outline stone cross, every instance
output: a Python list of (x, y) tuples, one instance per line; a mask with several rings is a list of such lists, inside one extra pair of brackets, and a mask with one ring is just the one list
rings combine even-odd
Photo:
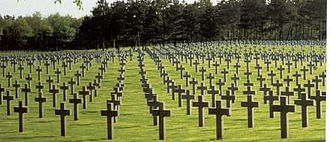
[(291, 112), (295, 112), (295, 106), (293, 105), (288, 105), (287, 97), (283, 96), (281, 96), (280, 99), (280, 105), (274, 105), (272, 106), (273, 110), (273, 111), (278, 112), (280, 112), (281, 117), (280, 121), (281, 119), (281, 138), (288, 138), (288, 115), (287, 113)]
[(39, 81), (37, 87), (36, 85), (36, 89), (38, 89), (38, 92), (41, 92), (44, 87), (42, 84), (43, 83)]
[(295, 77), (296, 85), (299, 84), (299, 79), (301, 76), (302, 75), (298, 73), (298, 72), (297, 70), (295, 74), (293, 74), (293, 77)]
[(56, 108), (55, 113), (55, 115), (60, 115), (61, 127), (61, 136), (66, 136), (66, 116), (70, 115), (70, 111), (71, 110), (67, 109), (66, 110), (65, 103), (61, 103), (60, 105), (60, 109), (58, 111)]
[(227, 74), (229, 73), (224, 67), (223, 71), (220, 72), (224, 75), (224, 82), (228, 81), (227, 80)]
[(279, 88), (283, 86), (283, 84), (278, 81), (280, 80), (277, 80), (276, 84), (272, 84), (275, 86), (276, 86), (277, 94), (277, 96), (280, 96), (280, 94), (281, 90), (280, 92), (281, 88)]
[(254, 107), (259, 107), (259, 103), (258, 102), (254, 102), (253, 99), (252, 95), (248, 95), (247, 97), (247, 101), (245, 102), (241, 102), (241, 106), (243, 107), (247, 107), (248, 113), (247, 112), (248, 116), (248, 128), (253, 128), (254, 126)]
[(10, 96), (10, 91), (6, 91), (6, 96), (3, 97), (3, 99), (7, 101), (7, 115), (9, 116), (11, 113), (11, 103), (10, 102), (15, 98), (12, 96)]
[(213, 65), (215, 68), (215, 74), (218, 74), (218, 67), (221, 65), (216, 61)]
[(230, 116), (231, 114), (231, 110), (226, 108), (222, 108), (221, 103), (221, 101), (216, 101), (216, 108), (209, 108), (209, 114), (214, 115), (216, 115), (216, 132), (217, 140), (219, 140), (223, 138), (224, 128), (223, 123), (225, 122), (222, 120), (222, 116), (225, 115)]
[(25, 84), (25, 88), (22, 88), (22, 92), (26, 93), (25, 94), (25, 106), (28, 106), (29, 102), (28, 95), (30, 94), (27, 94), (31, 92), (31, 90), (28, 86), (28, 84)]
[(61, 72), (58, 67), (56, 71), (55, 72), (55, 73), (57, 76), (57, 83), (60, 83), (60, 76)]
[(187, 115), (190, 115), (191, 113), (191, 100), (195, 99), (195, 96), (194, 95), (190, 95), (190, 91), (188, 88), (186, 91), (186, 95), (182, 95), (182, 98), (187, 100), (187, 108), (186, 106), (187, 110)]
[(230, 95), (230, 91), (228, 90), (227, 89), (226, 94), (225, 96), (221, 96), (221, 99), (225, 99), (226, 101), (226, 107), (230, 108), (231, 107), (231, 103), (235, 103), (234, 102), (236, 98), (236, 96), (232, 95)]
[(226, 83), (221, 81), (223, 80), (219, 79), (217, 83), (216, 81), (216, 85), (220, 86), (219, 87), (219, 91), (221, 92), (219, 92), (222, 97), (222, 86), (226, 85), (224, 84)]
[(8, 81), (8, 87), (12, 86), (11, 85), (11, 79), (13, 76), (9, 71), (6, 76), (6, 77)]
[(113, 110), (112, 106), (113, 107), (112, 101), (111, 103), (109, 100), (105, 103), (107, 103), (107, 110), (101, 110), (101, 116), (107, 116), (107, 125), (108, 139), (113, 139), (114, 130), (113, 123), (114, 123), (113, 120), (114, 120), (113, 118), (117, 116), (118, 116), (118, 112), (117, 110)]
[(315, 88), (316, 90), (319, 89), (319, 82), (323, 81), (320, 79), (319, 80), (319, 76), (315, 76), (314, 80), (313, 78), (312, 81), (313, 82), (315, 83)]
[(40, 66), (38, 66), (38, 68), (36, 70), (38, 74), (38, 81), (40, 81), (41, 77), (42, 68), (41, 70)]
[(159, 110), (153, 110), (152, 113), (153, 115), (158, 116), (159, 122), (159, 140), (165, 140), (165, 132), (166, 134), (165, 127), (165, 117), (167, 117), (171, 116), (171, 111), (169, 110), (165, 110), (165, 103), (161, 102), (160, 103), (158, 109)]
[(0, 82), (0, 104), (4, 103), (3, 102), (3, 93), (5, 90), (4, 86), (3, 88), (1, 83)]
[(182, 76), (185, 77), (186, 81), (186, 87), (189, 86), (189, 78), (192, 76), (188, 73), (190, 72), (184, 72), (186, 73)]
[(47, 61), (43, 64), (46, 66), (46, 73), (49, 74), (49, 68), (50, 64), (48, 60), (45, 60)]
[[(261, 86), (259, 91), (263, 91), (264, 95), (264, 97), (267, 96), (267, 91), (268, 93), (271, 89), (272, 88), (268, 88), (266, 82), (263, 86), (262, 88)], [(268, 101), (264, 100), (264, 104), (268, 103), (266, 102)]]
[(326, 76), (325, 71), (323, 72), (322, 73), (319, 77), (323, 78), (322, 79), (322, 86), (325, 86), (325, 80)]
[(281, 96), (287, 96), (288, 103), (290, 103), (290, 96), (294, 96), (294, 92), (290, 91), (290, 87), (286, 86), (288, 87), (285, 87), (285, 91), (283, 92), (281, 92)]
[(77, 74), (73, 74), (77, 77), (76, 82), (79, 87), (80, 83), (80, 79), (81, 73), (80, 74), (78, 70), (76, 73)]
[(300, 100), (298, 99), (293, 102), (297, 105), (300, 105), (301, 106), (302, 122), (302, 127), (307, 127), (308, 125), (308, 108), (306, 107), (311, 106), (313, 106), (314, 102), (313, 101), (308, 99), (306, 95), (306, 93), (302, 93), (301, 95), (301, 99)]
[(204, 82), (205, 76), (206, 69), (203, 67), (199, 70), (202, 74), (202, 79)]
[(312, 93), (311, 90), (312, 92), (312, 87), (314, 87), (314, 84), (312, 83), (311, 82), (309, 79), (307, 84), (304, 84), (304, 87), (308, 88), (307, 89), (308, 98), (310, 98)]
[(321, 95), (321, 91), (320, 90), (316, 90), (316, 96), (312, 96), (309, 98), (315, 100), (316, 106), (316, 117), (317, 119), (321, 119), (322, 115), (322, 101), (326, 101), (326, 96)]
[(31, 75), (32, 74), (28, 74), (27, 78), (26, 76), (26, 81), (27, 81), (30, 88), (31, 88), (31, 82), (33, 79)]
[(66, 81), (65, 83), (64, 81), (62, 86), (60, 86), (60, 88), (63, 92), (63, 101), (66, 101), (67, 99), (67, 91), (69, 88), (70, 87), (66, 85)]
[[(149, 100), (147, 103), (148, 106), (150, 106), (150, 112), (151, 114), (153, 109), (158, 109), (159, 105), (159, 103), (157, 95), (152, 95), (152, 100)], [(158, 125), (158, 116), (153, 116), (153, 124), (154, 126)], [(121, 102), (119, 101), (118, 101), (119, 103)]]
[(309, 70), (305, 68), (307, 67), (304, 66), (303, 69), (299, 70), (304, 72), (303, 73), (304, 80), (306, 80), (306, 72)]
[(209, 87), (213, 86), (213, 82), (212, 81), (215, 77), (211, 74), (213, 73), (209, 73), (209, 76), (206, 78), (209, 79)]
[(43, 95), (43, 92), (39, 92), (38, 95), (39, 96), (35, 98), (35, 102), (38, 102), (39, 108), (39, 118), (43, 118), (44, 111), (43, 104), (45, 101), (46, 103), (46, 99)]
[(21, 63), (18, 68), (18, 69), (20, 72), (20, 79), (24, 78), (23, 77), (23, 72), (24, 68)]
[(87, 109), (87, 105), (86, 96), (89, 95), (89, 91), (86, 90), (88, 89), (84, 86), (83, 85), (83, 90), (81, 91), (79, 91), (79, 95), (82, 95), (83, 97), (83, 109)]
[(70, 85), (71, 95), (75, 94), (74, 93), (74, 86), (76, 83), (72, 77), (68, 83)]
[(208, 104), (208, 102), (204, 102), (204, 96), (200, 95), (199, 97), (198, 95), (198, 100), (197, 102), (193, 102), (193, 107), (198, 107), (198, 111), (199, 123), (199, 127), (204, 127), (205, 123), (204, 122), (204, 109), (202, 108), (210, 106)]
[(204, 84), (205, 83), (201, 82), (201, 85), (196, 88), (201, 91), (201, 95), (204, 95), (204, 91), (208, 89), (207, 88)]
[(198, 84), (198, 80), (197, 82), (196, 78), (192, 78), (192, 80), (188, 83), (192, 84), (192, 91), (194, 92), (192, 92), (195, 96), (196, 92), (196, 84)]
[(14, 107), (14, 112), (17, 112), (19, 115), (19, 132), (23, 132), (24, 126), (24, 113), (27, 113), (28, 112), (28, 108), (23, 106), (23, 105), (22, 101), (19, 101), (19, 105), (18, 107)]
[(211, 85), (209, 91), (208, 89), (207, 93), (212, 95), (212, 107), (215, 107), (216, 99), (216, 95), (220, 93), (218, 92), (220, 91), (216, 90), (215, 86)]
[(74, 119), (75, 121), (79, 119), (79, 108), (78, 104), (83, 102), (82, 101), (80, 98), (79, 99), (77, 93), (73, 93), (73, 98), (71, 99), (69, 99), (69, 103), (72, 103), (74, 107), (74, 111), (73, 109), (74, 113)]
[[(18, 89), (20, 86), (19, 82), (16, 80), (14, 84), (13, 85), (14, 89), (15, 87), (15, 98), (18, 98), (19, 97), (19, 93)], [(1, 89), (1, 83), (0, 85), (0, 91)], [(1, 96), (1, 92), (0, 94)]]
[(53, 80), (51, 76), (50, 75), (46, 81), (48, 83), (49, 87), (47, 88), (51, 89), (51, 86), (53, 82)]
[(176, 91), (178, 94), (178, 107), (182, 107), (182, 94), (185, 93), (186, 90), (181, 87), (183, 86), (179, 85), (178, 84), (178, 89), (177, 87)]
[(56, 87), (56, 85), (52, 85), (52, 87), (49, 91), (49, 93), (52, 93), (53, 97), (53, 107), (56, 107), (57, 101), (57, 93), (59, 93), (59, 91)]
[(271, 84), (274, 84), (274, 78), (276, 75), (273, 71), (272, 69), (271, 72), (267, 75), (271, 77)]

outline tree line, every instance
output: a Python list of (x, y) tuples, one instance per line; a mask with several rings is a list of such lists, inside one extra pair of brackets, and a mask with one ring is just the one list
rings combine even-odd
[[(208, 0), (200, 0), (193, 3), (187, 3), (183, 1), (175, 0), (137, 0), (117, 1), (109, 3), (105, 0), (99, 0), (96, 7), (92, 8), (91, 15), (78, 19), (67, 16), (61, 16), (57, 14), (44, 18), (37, 14), (29, 17), (22, 17), (16, 18), (5, 16), (0, 18), (0, 23), (1, 49), (28, 48), (37, 48), (55, 49), (72, 47), (78, 49), (82, 48), (87, 49), (126, 46), (135, 46), (157, 44), (185, 42), (187, 43), (220, 40), (322, 40), (326, 39), (326, 0), (222, 0), (215, 4)], [(33, 23), (34, 19), (39, 22)], [(2, 25), (3, 20), (6, 24)]]

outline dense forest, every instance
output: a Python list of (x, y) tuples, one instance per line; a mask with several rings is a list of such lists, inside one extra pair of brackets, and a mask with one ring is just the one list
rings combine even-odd
[(96, 7), (91, 11), (91, 15), (77, 19), (69, 16), (63, 16), (56, 14), (45, 17), (39, 13), (36, 13), (31, 16), (23, 17), (15, 17), (7, 15), (0, 16), (0, 50), (48, 50), (71, 49), (81, 49), (102, 48), (118, 46), (135, 46), (155, 44), (186, 42), (196, 42), (226, 40), (324, 40), (326, 37), (326, 0), (222, 0), (215, 4), (210, 2), (210, 0), (200, 0), (193, 3), (187, 3), (183, 1), (175, 0), (137, 0), (117, 1), (109, 4), (106, 0), (99, 0)]

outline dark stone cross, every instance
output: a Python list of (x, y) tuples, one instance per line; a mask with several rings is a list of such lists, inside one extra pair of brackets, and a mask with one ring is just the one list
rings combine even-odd
[(64, 81), (62, 86), (60, 86), (60, 88), (63, 92), (63, 101), (66, 101), (67, 99), (67, 91), (69, 88), (70, 87), (66, 85), (66, 81), (65, 83)]
[(44, 87), (42, 84), (43, 83), (39, 81), (38, 84), (37, 86), (36, 84), (36, 89), (38, 89), (38, 92), (41, 92)]
[(321, 119), (322, 115), (322, 101), (326, 101), (326, 97), (325, 95), (321, 95), (322, 92), (320, 90), (316, 90), (316, 96), (311, 96), (308, 98), (315, 100), (316, 104), (316, 117), (317, 119)]
[(187, 100), (187, 108), (186, 106), (187, 110), (187, 115), (190, 115), (191, 113), (191, 100), (194, 100), (195, 98), (195, 96), (194, 95), (190, 95), (190, 91), (188, 88), (186, 91), (186, 95), (182, 95), (182, 98)]
[[(18, 89), (20, 86), (19, 82), (18, 83), (17, 79), (13, 85), (14, 89), (15, 87), (15, 98), (19, 98), (19, 93)], [(0, 91), (1, 89), (1, 83), (0, 85)], [(1, 92), (0, 94), (1, 96)], [(1, 98), (1, 97), (0, 96), (0, 98)]]
[(170, 93), (170, 85), (172, 82), (172, 81), (169, 76), (167, 76), (165, 81), (167, 88), (167, 93)]
[(234, 66), (236, 70), (236, 74), (239, 74), (239, 68), (241, 67), (239, 63), (240, 62), (236, 62), (236, 64)]
[(28, 76), (26, 78), (27, 81), (30, 88), (31, 88), (31, 84), (33, 84), (31, 82), (33, 79), (31, 75), (32, 74), (28, 74)]
[(212, 107), (215, 107), (216, 101), (216, 95), (219, 94), (219, 91), (215, 89), (215, 86), (211, 85), (209, 91), (208, 89), (207, 93), (212, 95), (212, 102), (211, 100), (212, 104)]
[(73, 111), (74, 113), (74, 119), (75, 121), (79, 119), (79, 106), (78, 105), (83, 102), (82, 101), (80, 98), (79, 99), (77, 93), (73, 93), (73, 98), (71, 99), (69, 99), (69, 103), (72, 103), (74, 107)]
[(14, 107), (14, 112), (17, 112), (19, 115), (19, 132), (23, 132), (24, 126), (24, 113), (27, 113), (28, 112), (28, 108), (23, 106), (23, 105), (22, 101), (19, 101), (19, 105), (18, 107)]
[(192, 84), (192, 91), (194, 92), (192, 92), (195, 96), (196, 92), (196, 84), (198, 84), (198, 80), (197, 82), (196, 78), (192, 78), (192, 80), (188, 83)]
[(222, 97), (222, 91), (223, 93), (222, 89), (222, 86), (226, 85), (224, 84), (226, 83), (221, 81), (223, 80), (219, 79), (217, 83), (216, 81), (216, 85), (220, 86), (219, 87), (219, 92)]
[(198, 100), (197, 102), (193, 102), (193, 107), (198, 107), (198, 113), (199, 123), (199, 127), (203, 127), (205, 125), (204, 120), (204, 109), (202, 108), (207, 107), (209, 106), (208, 102), (204, 102), (204, 96), (200, 95), (199, 97), (198, 95)]
[(82, 91), (79, 91), (79, 95), (82, 95), (83, 97), (83, 109), (87, 109), (87, 105), (86, 96), (89, 95), (89, 91), (87, 91), (87, 89), (84, 85)]
[(314, 80), (313, 78), (312, 81), (313, 82), (315, 83), (315, 88), (316, 90), (319, 89), (319, 82), (323, 81), (320, 79), (319, 80), (319, 76), (315, 76)]
[(270, 71), (272, 72), (267, 75), (271, 77), (271, 84), (274, 84), (274, 78), (276, 75), (273, 71), (273, 70)]
[(301, 76), (302, 75), (298, 73), (298, 72), (297, 70), (295, 74), (293, 74), (293, 77), (295, 77), (296, 86), (297, 85), (299, 84), (299, 79)]
[(236, 72), (233, 77), (230, 78), (234, 81), (234, 84), (237, 88), (238, 86), (238, 82), (237, 82), (240, 78), (241, 77), (237, 76)]
[(307, 67), (304, 66), (303, 69), (299, 70), (304, 72), (303, 73), (304, 80), (306, 80), (306, 72), (309, 70), (305, 68)]
[(215, 78), (212, 74), (213, 73), (209, 73), (209, 76), (206, 78), (209, 79), (209, 86), (210, 88), (213, 84), (212, 80)]
[(280, 105), (273, 105), (272, 107), (274, 112), (280, 112), (281, 117), (280, 121), (281, 119), (281, 138), (288, 138), (288, 115), (287, 113), (291, 112), (295, 112), (295, 105), (288, 105), (287, 97), (283, 96), (281, 96), (280, 99)]
[(55, 72), (55, 73), (57, 76), (57, 83), (60, 83), (60, 76), (61, 72), (58, 67), (56, 71)]
[(67, 70), (68, 66), (64, 60), (62, 64), (62, 65), (64, 73), (64, 75), (67, 75)]
[(216, 61), (213, 65), (215, 68), (215, 74), (218, 74), (218, 67), (221, 65)]
[(298, 95), (298, 99), (302, 98), (301, 97), (302, 92), (305, 92), (305, 88), (302, 87), (301, 84), (297, 84), (297, 88), (294, 88), (294, 91), (296, 91)]
[(178, 70), (180, 70), (180, 79), (183, 79), (183, 72), (185, 69), (181, 64), (179, 69), (178, 67)]
[(297, 105), (301, 105), (302, 122), (302, 127), (307, 127), (308, 125), (308, 108), (306, 107), (311, 106), (313, 106), (314, 102), (313, 101), (308, 99), (306, 95), (306, 93), (302, 93), (301, 95), (301, 99), (300, 100), (298, 99), (293, 102)]
[(186, 87), (189, 86), (189, 78), (192, 76), (188, 73), (190, 72), (184, 72), (186, 73), (182, 76), (185, 77), (186, 81)]
[(51, 89), (51, 86), (53, 82), (53, 80), (51, 76), (50, 75), (46, 81), (48, 83), (49, 87), (47, 88)]
[(48, 60), (45, 60), (47, 61), (43, 64), (46, 66), (46, 73), (49, 74), (49, 68), (50, 64)]
[(56, 87), (56, 85), (52, 85), (52, 87), (49, 91), (49, 93), (52, 93), (53, 97), (53, 107), (56, 107), (57, 101), (57, 93), (59, 93), (59, 91)]
[(89, 84), (89, 86), (87, 86), (88, 91), (89, 89), (89, 93), (90, 95), (89, 94), (90, 102), (94, 101), (93, 100), (93, 90), (97, 89), (96, 88), (91, 81)]
[(195, 66), (195, 72), (198, 72), (198, 67), (199, 63), (196, 59), (194, 63), (193, 63)]
[(70, 85), (71, 95), (75, 94), (74, 93), (74, 86), (76, 83), (72, 77), (68, 83)]
[(225, 122), (222, 120), (222, 116), (224, 115), (231, 116), (231, 112), (230, 108), (222, 108), (221, 103), (221, 101), (216, 101), (216, 108), (209, 108), (209, 114), (212, 115), (216, 115), (216, 132), (217, 140), (219, 140), (223, 138), (224, 128), (223, 123)]
[(171, 84), (172, 96), (172, 100), (175, 100), (175, 93), (178, 87), (179, 86), (175, 85), (175, 82), (172, 82)]
[(231, 94), (229, 90), (228, 91), (227, 89), (226, 94), (225, 96), (221, 96), (221, 99), (225, 99), (226, 101), (226, 107), (230, 108), (231, 107), (231, 103), (235, 103), (234, 102), (236, 98), (237, 97), (233, 95), (229, 95)]
[(78, 70), (76, 73), (77, 74), (73, 74), (76, 76), (77, 79), (76, 80), (77, 85), (79, 86), (80, 85), (80, 81), (81, 73), (80, 74)]
[(283, 86), (283, 84), (278, 81), (280, 80), (277, 80), (276, 84), (272, 84), (275, 86), (276, 86), (277, 94), (277, 96), (280, 96), (280, 94), (281, 90), (280, 92), (281, 88), (279, 88)]
[(286, 76), (288, 77), (283, 80), (288, 84), (285, 86), (290, 87), (290, 82), (294, 81), (293, 80), (292, 77), (291, 79), (289, 75)]
[(8, 84), (8, 87), (12, 86), (11, 85), (11, 79), (13, 76), (9, 71), (6, 76)]
[(35, 98), (35, 102), (38, 102), (39, 108), (39, 118), (43, 118), (44, 111), (43, 104), (44, 103), (46, 102), (46, 98), (43, 96), (43, 92), (40, 91), (38, 94), (38, 97)]
[(8, 116), (11, 115), (11, 103), (10, 102), (15, 98), (12, 96), (10, 96), (10, 91), (6, 91), (6, 96), (3, 97), (3, 99), (7, 101), (7, 114)]
[(288, 103), (290, 103), (290, 96), (294, 96), (294, 92), (290, 91), (290, 87), (286, 86), (288, 87), (285, 87), (285, 91), (283, 91), (281, 92), (281, 96), (287, 96)]
[(247, 97), (247, 101), (245, 102), (241, 102), (241, 106), (243, 107), (247, 107), (248, 113), (248, 128), (253, 128), (254, 126), (254, 110), (253, 112), (254, 107), (259, 107), (259, 103), (258, 102), (254, 102), (253, 99), (252, 95), (248, 95)]
[(260, 73), (260, 69), (262, 69), (262, 67), (258, 64), (257, 63), (255, 69), (257, 69), (257, 75), (260, 76), (261, 74)]
[(255, 91), (252, 90), (252, 89), (253, 84), (251, 82), (252, 85), (247, 85), (247, 90), (242, 92), (244, 93), (242, 94), (247, 95), (255, 95)]
[[(147, 104), (150, 108), (150, 112), (151, 114), (153, 109), (158, 109), (159, 105), (159, 103), (157, 95), (152, 95), (152, 99), (148, 101), (147, 100)], [(153, 116), (153, 125), (156, 126), (158, 125), (158, 116)]]
[(71, 110), (67, 109), (66, 110), (65, 103), (61, 103), (60, 105), (60, 109), (58, 111), (56, 108), (55, 113), (55, 115), (60, 115), (60, 119), (61, 123), (60, 126), (61, 124), (61, 136), (66, 136), (66, 116), (70, 115), (70, 111)]
[(82, 74), (81, 73), (82, 77), (85, 77), (85, 71), (86, 67), (84, 63), (82, 63), (82, 65), (80, 67)]
[(155, 116), (158, 116), (159, 122), (159, 140), (165, 140), (165, 132), (166, 134), (165, 127), (165, 117), (167, 117), (171, 116), (171, 111), (169, 110), (165, 110), (165, 104), (162, 102), (160, 102), (158, 109), (159, 110), (152, 110), (152, 114)]
[(310, 68), (309, 69), (310, 74), (313, 74), (313, 69), (314, 65), (311, 61), (309, 64), (306, 65)]
[(22, 88), (22, 92), (26, 93), (25, 94), (25, 106), (28, 106), (29, 102), (28, 96), (31, 91), (30, 87), (28, 87), (28, 83), (27, 85), (26, 83), (24, 88)]
[(249, 71), (249, 68), (245, 73), (244, 71), (244, 75), (246, 75), (247, 80), (250, 80), (250, 76), (252, 75), (252, 72)]
[(5, 76), (5, 70), (7, 66), (6, 66), (4, 62), (1, 66), (2, 70), (2, 74), (4, 78)]
[(38, 81), (42, 80), (41, 79), (41, 74), (42, 70), (39, 65), (38, 68), (36, 70), (38, 74)]
[(286, 69), (282, 67), (282, 64), (278, 69), (280, 72), (280, 79), (284, 78), (283, 77), (283, 70), (284, 70)]
[(200, 86), (197, 87), (197, 89), (201, 91), (201, 95), (204, 95), (204, 91), (208, 89), (207, 88), (204, 84), (205, 83), (201, 82)]
[(227, 80), (227, 74), (229, 73), (224, 67), (223, 71), (220, 72), (223, 74), (224, 78), (224, 82), (228, 81)]
[(176, 91), (178, 94), (178, 107), (182, 107), (182, 94), (185, 93), (186, 90), (181, 87), (183, 86), (179, 85), (178, 86), (178, 87)]
[(202, 74), (202, 81), (204, 81), (205, 77), (205, 75), (206, 69), (203, 67), (199, 70)]
[(23, 72), (24, 68), (22, 64), (20, 64), (18, 68), (18, 69), (20, 72), (20, 79), (24, 78), (23, 77)]
[(112, 109), (113, 105), (111, 101), (110, 103), (109, 99), (106, 103), (107, 103), (107, 109), (105, 110), (101, 110), (101, 116), (107, 116), (107, 127), (108, 139), (113, 139), (114, 129), (113, 125), (114, 121), (114, 117), (118, 116), (118, 112), (119, 111), (115, 110)]
[(304, 87), (308, 88), (307, 89), (308, 98), (310, 98), (312, 93), (312, 89), (314, 86), (313, 82), (312, 84), (310, 80), (309, 79), (307, 84), (304, 84)]
[[(267, 95), (267, 91), (268, 93), (271, 89), (272, 88), (268, 88), (266, 82), (263, 86), (262, 88), (261, 86), (259, 91), (263, 91), (264, 95), (265, 98)], [(266, 102), (268, 101), (264, 100), (264, 104), (268, 103)]]
[(322, 86), (325, 86), (325, 80), (326, 76), (325, 71), (323, 72), (322, 73), (319, 77), (323, 78), (322, 79)]

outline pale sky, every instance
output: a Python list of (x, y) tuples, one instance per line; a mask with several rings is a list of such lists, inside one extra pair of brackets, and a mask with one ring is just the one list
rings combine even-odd
[[(38, 11), (45, 17), (51, 14), (53, 14), (57, 12), (61, 14), (62, 15), (70, 15), (74, 17), (80, 17), (91, 14), (90, 12), (93, 7), (95, 7), (97, 0), (82, 0), (83, 2), (83, 10), (79, 10), (77, 6), (73, 4), (73, 0), (62, 0), (62, 4), (56, 3), (58, 4), (54, 4), (54, 0), (0, 0), (0, 15), (4, 15), (25, 16), (29, 16)], [(185, 0), (186, 2), (191, 3), (195, 0)], [(116, 0), (108, 0), (109, 3)], [(214, 1), (216, 0), (211, 0)]]

